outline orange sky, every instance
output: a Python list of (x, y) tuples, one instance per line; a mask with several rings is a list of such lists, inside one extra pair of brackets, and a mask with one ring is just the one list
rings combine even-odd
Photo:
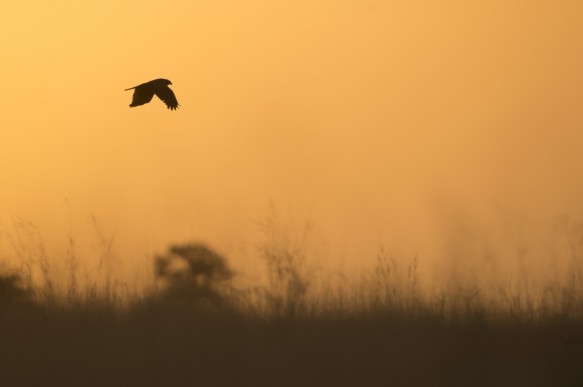
[[(66, 240), (70, 212), (77, 237), (91, 234), (89, 219), (93, 213), (106, 234), (116, 235), (119, 251), (139, 257), (165, 247), (168, 242), (195, 239), (206, 240), (236, 255), (243, 245), (252, 250), (257, 222), (266, 216), (271, 199), (285, 216), (301, 225), (307, 218), (314, 223), (313, 247), (319, 259), (347, 264), (370, 258), (381, 242), (406, 255), (442, 257), (462, 233), (452, 233), (460, 222), (490, 236), (494, 245), (503, 246), (509, 221), (520, 223), (525, 240), (533, 240), (564, 213), (581, 220), (583, 185), (583, 30), (581, 1), (376, 1), (338, 0), (281, 2), (264, 0), (124, 1), (54, 1), (4, 2), (0, 7), (1, 66), (4, 76), (0, 104), (0, 221), (9, 229), (11, 212), (37, 223), (51, 248)], [(122, 90), (158, 77), (169, 78), (182, 108), (169, 112), (159, 100), (130, 110), (131, 93)]]

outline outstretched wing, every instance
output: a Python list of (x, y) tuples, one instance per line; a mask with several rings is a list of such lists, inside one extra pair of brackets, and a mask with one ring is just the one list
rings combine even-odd
[(153, 97), (154, 92), (148, 85), (144, 84), (134, 88), (134, 92), (132, 102), (129, 106), (132, 107), (139, 106), (150, 102)]
[(153, 88), (153, 92), (163, 101), (170, 110), (176, 110), (179, 105), (176, 98), (174, 93), (167, 85), (163, 84), (156, 84)]

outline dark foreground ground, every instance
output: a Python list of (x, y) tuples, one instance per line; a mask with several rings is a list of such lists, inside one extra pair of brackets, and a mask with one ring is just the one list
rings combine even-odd
[(0, 304), (0, 386), (583, 386), (583, 324), (567, 319), (551, 318), (544, 322), (504, 321), (486, 323), (484, 318), (446, 319), (421, 313), (410, 314), (382, 312), (341, 317), (326, 316), (299, 318), (286, 317), (266, 319), (235, 312), (228, 308), (211, 310), (190, 305), (170, 305), (164, 300), (142, 304), (124, 311), (97, 304), (66, 308)]

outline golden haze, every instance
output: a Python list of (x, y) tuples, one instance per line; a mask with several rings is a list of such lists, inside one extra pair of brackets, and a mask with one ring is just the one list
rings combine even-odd
[[(345, 268), (372, 262), (380, 244), (391, 247), (399, 258), (418, 254), (422, 271), (456, 258), (465, 261), (491, 248), (501, 256), (497, 265), (508, 265), (522, 248), (529, 251), (528, 266), (544, 268), (562, 258), (558, 226), (565, 215), (576, 222), (582, 217), (583, 69), (583, 4), (579, 1), (355, 1), (107, 1), (5, 2), (0, 5), (3, 87), (0, 97), (0, 216), (3, 230), (11, 230), (13, 213), (36, 223), (51, 254), (58, 257), (72, 231), (81, 250), (96, 247), (90, 218), (94, 214), (104, 235), (114, 235), (119, 254), (130, 268), (173, 241), (201, 239), (217, 246), (235, 261), (247, 262), (257, 237), (256, 222), (265, 216), (270, 200), (299, 227), (306, 219), (314, 223), (311, 248), (314, 260)], [(169, 112), (160, 101), (129, 110), (131, 93), (122, 90), (158, 77), (169, 78), (182, 108)]]

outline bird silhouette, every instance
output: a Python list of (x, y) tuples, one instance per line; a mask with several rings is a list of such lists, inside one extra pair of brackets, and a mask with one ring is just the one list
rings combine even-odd
[(163, 101), (170, 110), (176, 110), (179, 105), (173, 91), (167, 85), (172, 85), (171, 81), (164, 79), (156, 79), (151, 81), (150, 81), (131, 88), (125, 89), (125, 91), (134, 90), (132, 102), (129, 106), (132, 107), (143, 105), (150, 102), (155, 95)]

